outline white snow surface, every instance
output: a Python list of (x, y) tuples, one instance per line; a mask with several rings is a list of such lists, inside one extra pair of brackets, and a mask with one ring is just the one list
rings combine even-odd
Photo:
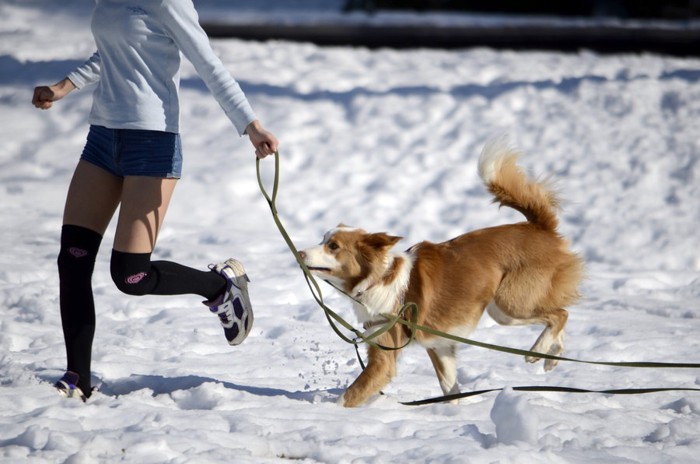
[[(93, 355), (94, 376), (101, 389), (86, 404), (58, 397), (51, 385), (66, 367), (59, 313), (56, 262), (64, 196), (86, 136), (91, 90), (78, 91), (43, 113), (30, 105), (33, 86), (56, 82), (90, 55), (94, 46), (89, 29), (90, 1), (42, 2), (0, 2), (0, 302), (0, 462), (17, 463), (276, 463), (292, 461), (313, 463), (691, 463), (700, 457), (700, 393), (678, 391), (635, 396), (524, 392), (508, 389), (463, 400), (460, 405), (403, 406), (402, 402), (440, 395), (427, 355), (416, 346), (405, 350), (399, 361), (399, 374), (384, 392), (360, 408), (344, 409), (334, 401), (361, 371), (352, 347), (335, 336), (274, 224), (257, 184), (254, 157), (248, 141), (239, 137), (188, 62), (183, 65), (182, 116), (185, 168), (154, 256), (201, 268), (234, 255), (247, 265), (256, 317), (252, 334), (240, 347), (227, 346), (219, 323), (194, 296), (136, 298), (120, 294), (110, 280), (108, 263), (113, 230), (107, 232), (94, 275), (98, 318)], [(497, 51), (486, 48), (453, 51), (326, 48), (301, 43), (213, 40), (213, 47), (240, 82), (261, 119), (281, 140), (281, 181), (277, 209), (298, 247), (313, 245), (338, 222), (403, 236), (402, 248), (421, 240), (440, 241), (472, 229), (520, 220), (518, 213), (493, 206), (477, 175), (478, 154), (489, 139), (506, 133), (523, 154), (520, 163), (536, 175), (552, 176), (564, 200), (560, 229), (588, 264), (581, 302), (570, 308), (566, 356), (585, 360), (699, 362), (700, 342), (700, 60), (649, 55)], [(592, 389), (700, 386), (700, 371), (689, 369), (634, 369), (563, 362), (550, 374), (516, 356), (466, 346), (459, 349), (458, 379), (464, 391), (525, 385), (555, 385)], [(528, 349), (539, 333), (539, 327), (499, 327), (486, 315), (473, 335), (476, 340)], [(354, 323), (350, 303), (322, 284), (327, 303)], [(265, 182), (271, 182), (273, 161), (262, 162)]]

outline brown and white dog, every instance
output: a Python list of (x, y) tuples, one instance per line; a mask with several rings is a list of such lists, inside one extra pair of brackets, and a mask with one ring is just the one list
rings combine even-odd
[[(307, 267), (316, 275), (335, 284), (357, 300), (352, 302), (357, 315), (367, 330), (385, 319), (381, 315), (394, 313), (406, 302), (415, 302), (418, 308), (417, 324), (466, 338), (472, 332), (485, 310), (501, 325), (544, 324), (545, 328), (530, 351), (558, 355), (564, 350), (564, 328), (569, 314), (565, 309), (579, 298), (578, 288), (583, 272), (583, 261), (569, 250), (568, 242), (557, 233), (557, 197), (541, 182), (530, 180), (516, 164), (518, 154), (500, 140), (486, 145), (479, 159), (479, 175), (496, 202), (519, 211), (528, 221), (472, 231), (442, 243), (421, 242), (402, 252), (393, 252), (392, 247), (402, 238), (381, 233), (371, 233), (341, 225), (327, 232), (321, 244), (300, 252)], [(369, 346), (367, 367), (338, 400), (346, 407), (358, 406), (380, 391), (395, 375), (398, 350), (389, 351)], [(460, 392), (456, 377), (456, 342), (418, 330), (414, 339), (427, 349), (443, 392), (448, 395)], [(406, 326), (398, 324), (375, 340), (383, 346), (403, 346), (410, 335)], [(556, 366), (557, 360), (546, 359), (544, 367), (547, 372)], [(538, 357), (526, 357), (527, 362), (538, 362)]]

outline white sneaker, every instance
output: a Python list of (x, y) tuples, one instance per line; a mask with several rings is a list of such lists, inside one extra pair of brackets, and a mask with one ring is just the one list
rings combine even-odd
[(209, 266), (211, 270), (220, 274), (227, 280), (227, 286), (225, 292), (219, 297), (214, 300), (203, 302), (209, 307), (211, 312), (217, 314), (223, 327), (226, 338), (230, 345), (237, 345), (243, 342), (252, 328), (254, 318), (247, 287), (249, 280), (241, 263), (234, 259), (230, 259), (223, 263)]
[(54, 386), (59, 394), (67, 398), (72, 398), (79, 399), (86, 403), (87, 398), (80, 388), (77, 385), (80, 376), (76, 373), (71, 371), (66, 371), (62, 378), (55, 383)]

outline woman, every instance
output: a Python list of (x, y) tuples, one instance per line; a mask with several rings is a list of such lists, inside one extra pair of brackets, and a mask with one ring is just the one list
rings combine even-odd
[(65, 206), (58, 264), (60, 283), (60, 309), (67, 356), (67, 372), (55, 385), (60, 394), (85, 400), (91, 395), (91, 350), (95, 326), (95, 312), (91, 282), (96, 257), (103, 235), (116, 209), (120, 205), (110, 265), (111, 275), (119, 290), (131, 295), (200, 294), (212, 312), (218, 315), (229, 344), (236, 345), (243, 341), (251, 329), (253, 316), (248, 296), (246, 271), (238, 261), (231, 259), (202, 271), (165, 261), (151, 261), (151, 255), (181, 169), (182, 158), (179, 131), (179, 105), (178, 101), (180, 52), (192, 63), (240, 135), (248, 135), (259, 159), (277, 151), (278, 140), (260, 124), (239, 86), (213, 52), (191, 0), (97, 0), (91, 24), (97, 50), (91, 58), (58, 83), (34, 88), (33, 103), (37, 108), (46, 109), (75, 89), (96, 83), (86, 144), (70, 184)]

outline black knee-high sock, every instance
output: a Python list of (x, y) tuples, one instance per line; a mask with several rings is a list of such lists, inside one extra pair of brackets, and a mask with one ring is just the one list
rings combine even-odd
[(58, 266), (60, 286), (60, 310), (67, 357), (67, 369), (79, 374), (79, 381), (78, 385), (87, 397), (91, 394), (90, 368), (91, 362), (91, 351), (95, 328), (95, 310), (91, 280), (97, 254), (102, 238), (99, 233), (83, 227), (65, 224), (62, 229), (60, 250), (57, 262)]
[(226, 285), (226, 279), (217, 273), (209, 271), (202, 271), (167, 261), (151, 261), (151, 253), (129, 253), (113, 250), (110, 267), (112, 278), (116, 285), (122, 292), (132, 295), (169, 295), (198, 294), (210, 301), (223, 293)]

